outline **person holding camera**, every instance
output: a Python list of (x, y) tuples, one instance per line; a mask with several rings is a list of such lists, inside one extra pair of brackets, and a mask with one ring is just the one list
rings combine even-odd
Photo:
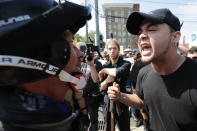
[(102, 98), (100, 94), (99, 85), (98, 80), (99, 82), (98, 73), (102, 68), (102, 64), (95, 58), (95, 53), (96, 53), (93, 49), (93, 52), (90, 47), (86, 47), (91, 49), (88, 49), (85, 58), (85, 62), (82, 64), (87, 64), (86, 68), (87, 82), (86, 88), (84, 88), (83, 93), (85, 98), (88, 111), (90, 118), (90, 122), (91, 124), (89, 130), (92, 131), (97, 131), (98, 129), (98, 109), (100, 104), (99, 104)]

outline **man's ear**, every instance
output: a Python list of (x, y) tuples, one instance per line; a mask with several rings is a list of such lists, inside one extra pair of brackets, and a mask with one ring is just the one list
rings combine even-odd
[(180, 31), (175, 31), (177, 32), (174, 32), (172, 36), (173, 38), (173, 43), (177, 45), (178, 41), (179, 42), (181, 35)]

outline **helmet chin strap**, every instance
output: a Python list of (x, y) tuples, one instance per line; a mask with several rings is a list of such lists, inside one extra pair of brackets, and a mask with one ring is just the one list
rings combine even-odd
[[(10, 67), (14, 67), (30, 69), (43, 71), (44, 72), (50, 75), (56, 75), (59, 69), (59, 68), (52, 65), (48, 64), (45, 62), (32, 59), (18, 56), (0, 55), (0, 67), (3, 66)], [(72, 86), (75, 91), (78, 92), (83, 89), (86, 85), (87, 81), (86, 75), (82, 74), (79, 73), (73, 76), (65, 71), (63, 70), (62, 69), (58, 75), (60, 80), (65, 82), (69, 82)]]
[(78, 92), (84, 88), (85, 88), (86, 84), (87, 84), (87, 80), (86, 75), (82, 74), (80, 74), (73, 76), (66, 72), (67, 71), (61, 70), (58, 76), (60, 77), (58, 78), (62, 81), (71, 83), (72, 86), (75, 91)]

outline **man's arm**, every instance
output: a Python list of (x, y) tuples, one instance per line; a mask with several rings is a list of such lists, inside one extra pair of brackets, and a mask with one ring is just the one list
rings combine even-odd
[(145, 107), (145, 104), (143, 100), (139, 98), (136, 94), (129, 94), (120, 92), (118, 88), (111, 86), (109, 88), (108, 86), (108, 91), (107, 91), (109, 99), (111, 99), (113, 101), (118, 101), (133, 108), (141, 109)]
[(115, 68), (106, 68), (102, 69), (99, 73), (99, 77), (101, 78), (105, 75), (107, 74), (112, 76), (115, 77), (118, 75), (119, 76), (123, 76), (129, 72), (130, 72), (131, 63), (129, 62), (125, 62), (121, 67)]
[(94, 60), (90, 61), (89, 62), (86, 58), (86, 63), (90, 66), (91, 76), (92, 79), (94, 83), (97, 83), (98, 81), (98, 73), (96, 69), (94, 64)]
[(110, 75), (114, 77), (116, 76), (116, 68), (106, 68), (102, 69), (99, 73), (99, 75), (103, 75), (106, 74)]
[(101, 90), (106, 90), (108, 86), (108, 83), (105, 79), (101, 84), (101, 88), (100, 86)]
[(108, 75), (106, 79), (101, 83), (101, 88), (102, 90), (106, 90), (108, 86), (109, 83), (114, 82), (115, 78), (115, 77)]

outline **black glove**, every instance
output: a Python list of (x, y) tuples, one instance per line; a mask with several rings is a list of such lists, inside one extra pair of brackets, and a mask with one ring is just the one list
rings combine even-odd
[(82, 121), (84, 124), (84, 126), (89, 127), (90, 123), (90, 121), (88, 115), (84, 115), (83, 113), (82, 117)]

